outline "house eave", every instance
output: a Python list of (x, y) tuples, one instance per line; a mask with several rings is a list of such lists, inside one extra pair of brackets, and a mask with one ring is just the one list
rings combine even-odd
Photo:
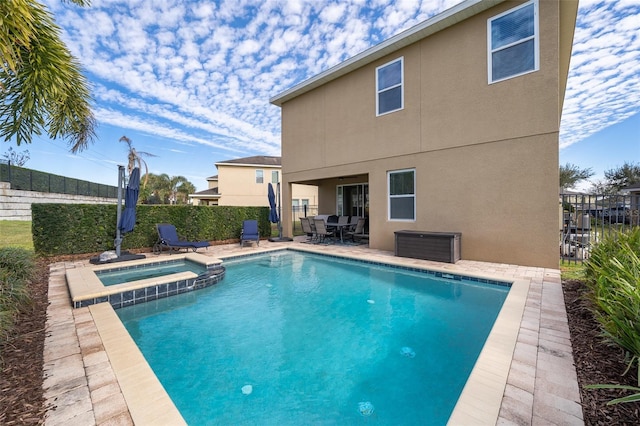
[(419, 24), (396, 35), (377, 45), (372, 47), (333, 67), (284, 91), (270, 99), (270, 103), (279, 106), (288, 101), (379, 59), (451, 26), (506, 1), (507, 0), (467, 0)]
[(251, 164), (246, 163), (235, 163), (219, 162), (214, 164), (217, 167), (221, 165), (226, 166), (250, 167), (254, 167), (275, 168), (281, 169), (283, 167), (280, 165), (258, 164), (258, 163)]

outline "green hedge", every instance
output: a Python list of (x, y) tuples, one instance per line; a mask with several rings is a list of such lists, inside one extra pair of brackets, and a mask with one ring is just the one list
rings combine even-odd
[[(271, 234), (271, 225), (268, 219), (269, 207), (192, 206), (188, 205), (139, 205), (136, 209), (136, 226), (132, 232), (124, 235), (121, 247), (124, 250), (144, 248), (151, 248), (157, 240), (156, 223), (170, 223), (175, 225), (179, 236), (191, 240), (222, 241), (239, 238), (243, 219), (258, 219), (260, 235), (268, 238)], [(77, 204), (33, 204), (32, 206), (32, 231), (35, 254), (46, 256), (72, 254), (96, 253), (115, 249), (117, 205)]]

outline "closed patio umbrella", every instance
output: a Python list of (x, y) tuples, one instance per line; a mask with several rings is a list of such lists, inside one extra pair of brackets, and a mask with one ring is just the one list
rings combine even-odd
[(132, 170), (125, 192), (125, 207), (122, 213), (118, 227), (122, 233), (130, 232), (134, 229), (136, 217), (136, 206), (139, 193), (140, 171), (138, 167), (137, 167)]
[(268, 196), (270, 208), (269, 217), (270, 222), (273, 223), (278, 223), (279, 221), (278, 213), (276, 207), (276, 198), (275, 193), (273, 187), (271, 183), (269, 183), (268, 186)]

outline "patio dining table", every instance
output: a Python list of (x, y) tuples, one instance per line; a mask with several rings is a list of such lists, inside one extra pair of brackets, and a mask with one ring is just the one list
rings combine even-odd
[(327, 222), (326, 224), (327, 228), (335, 228), (339, 231), (341, 244), (342, 243), (344, 243), (343, 236), (344, 233), (344, 229), (353, 226), (353, 224), (349, 223), (348, 223)]

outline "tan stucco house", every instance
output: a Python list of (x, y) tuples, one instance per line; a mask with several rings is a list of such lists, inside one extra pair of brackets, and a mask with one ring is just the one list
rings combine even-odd
[[(559, 129), (578, 5), (574, 0), (486, 1), (468, 0), (332, 68), (273, 97), (270, 102), (282, 108), (282, 174), (284, 207), (294, 184), (317, 185), (319, 214), (367, 215), (371, 248), (394, 250), (395, 230), (461, 232), (462, 259), (558, 268), (558, 157)], [(284, 235), (291, 235), (292, 225), (284, 213)]]
[[(188, 195), (194, 205), (247, 206), (268, 206), (267, 187), (271, 182), (275, 190), (280, 181), (281, 171), (281, 157), (273, 156), (253, 156), (224, 161), (215, 163), (218, 174), (207, 179), (209, 189)], [(304, 185), (293, 185), (293, 198), (288, 205), (317, 205), (317, 187)]]

